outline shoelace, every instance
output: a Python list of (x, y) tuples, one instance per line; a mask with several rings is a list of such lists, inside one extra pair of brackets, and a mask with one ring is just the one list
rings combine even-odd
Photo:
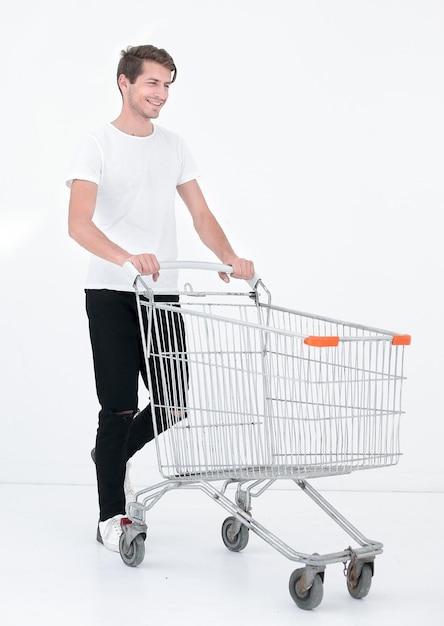
[(119, 518), (113, 518), (111, 521), (112, 528), (114, 532), (116, 532), (119, 537), (122, 533), (122, 531)]

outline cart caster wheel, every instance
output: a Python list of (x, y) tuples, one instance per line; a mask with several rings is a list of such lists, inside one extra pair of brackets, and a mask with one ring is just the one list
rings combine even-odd
[(144, 559), (145, 553), (145, 543), (143, 535), (140, 534), (135, 536), (134, 540), (131, 542), (129, 551), (125, 553), (124, 548), (124, 535), (122, 534), (119, 541), (119, 548), (121, 557), (124, 563), (128, 566), (132, 567), (136, 567), (141, 564)]
[(362, 567), (361, 574), (357, 580), (353, 580), (353, 567), (349, 567), (347, 574), (347, 587), (348, 591), (353, 598), (358, 599), (364, 598), (369, 593), (372, 581), (372, 576), (373, 574), (372, 567), (369, 563), (365, 563)]
[(238, 552), (242, 550), (247, 546), (249, 539), (249, 529), (243, 524), (241, 524), (239, 531), (236, 535), (233, 535), (232, 530), (233, 526), (238, 520), (234, 517), (228, 517), (223, 521), (221, 532), (223, 541), (226, 547), (231, 551)]
[(323, 596), (323, 581), (320, 574), (315, 575), (312, 586), (304, 593), (299, 593), (297, 589), (297, 585), (304, 572), (304, 568), (294, 570), (290, 577), (289, 584), (289, 591), (292, 598), (298, 607), (305, 610), (310, 610), (317, 607), (321, 603)]

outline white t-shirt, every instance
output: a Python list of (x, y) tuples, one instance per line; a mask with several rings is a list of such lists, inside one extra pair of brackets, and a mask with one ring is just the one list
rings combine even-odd
[[(136, 137), (122, 132), (110, 123), (86, 137), (75, 152), (66, 182), (69, 188), (74, 178), (96, 183), (98, 187), (97, 201), (93, 221), (108, 238), (132, 254), (154, 253), (161, 262), (177, 260), (177, 240), (175, 211), (176, 187), (199, 176), (194, 160), (182, 138), (174, 133), (156, 125), (152, 134), (147, 137)], [(130, 282), (122, 267), (91, 254), (90, 264), (85, 287), (92, 289), (104, 288), (122, 291), (133, 291)], [(144, 277), (145, 282), (157, 292), (173, 292), (177, 290), (177, 271), (162, 271), (156, 284), (150, 277)]]

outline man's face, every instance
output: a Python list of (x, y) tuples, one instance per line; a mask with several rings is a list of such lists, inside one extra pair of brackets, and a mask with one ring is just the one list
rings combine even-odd
[(167, 68), (155, 62), (145, 60), (143, 72), (132, 85), (125, 78), (125, 92), (127, 105), (137, 114), (147, 119), (157, 118), (161, 109), (167, 100), (169, 93), (169, 87), (171, 83), (171, 71)]

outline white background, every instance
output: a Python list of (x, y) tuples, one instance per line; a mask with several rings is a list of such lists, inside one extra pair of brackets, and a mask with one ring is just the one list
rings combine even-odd
[[(53, 0), (10, 4), (0, 24), (0, 50), (2, 62), (0, 214), (1, 305), (0, 370), (1, 397), (0, 482), (92, 484), (95, 480), (88, 453), (94, 442), (97, 408), (82, 291), (88, 255), (66, 236), (68, 191), (63, 183), (74, 148), (84, 135), (118, 116), (121, 99), (114, 78), (121, 48), (148, 42), (167, 49), (177, 62), (178, 76), (158, 123), (184, 135), (202, 170), (201, 184), (210, 204), (238, 253), (253, 259), (276, 304), (412, 334), (412, 345), (407, 349), (402, 434), (403, 457), (398, 467), (329, 480), (325, 486), (362, 489), (443, 490), (442, 447), (444, 424), (441, 400), (444, 373), (440, 324), (443, 320), (441, 228), (438, 219), (443, 205), (444, 111), (444, 4), (438, 0), (223, 0), (173, 0), (151, 1), (78, 0), (75, 4)], [(178, 203), (182, 258), (214, 260), (194, 233), (182, 206)], [(139, 480), (149, 483), (156, 474), (154, 449), (145, 449), (139, 462)]]

